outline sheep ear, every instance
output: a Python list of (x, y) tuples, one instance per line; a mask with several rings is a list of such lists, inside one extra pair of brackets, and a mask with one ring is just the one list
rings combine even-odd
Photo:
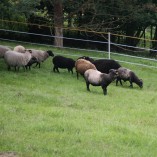
[(115, 70), (116, 74), (117, 76), (118, 74), (118, 70)]
[(53, 57), (54, 55), (52, 51), (51, 50), (47, 50), (49, 51), (46, 51), (49, 55)]
[(31, 53), (32, 53), (32, 50), (27, 50)]
[(109, 72), (112, 72), (113, 70), (114, 69), (110, 69)]

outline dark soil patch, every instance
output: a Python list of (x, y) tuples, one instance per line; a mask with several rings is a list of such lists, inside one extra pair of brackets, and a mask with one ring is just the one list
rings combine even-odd
[(13, 152), (0, 152), (0, 157), (18, 157), (17, 153)]

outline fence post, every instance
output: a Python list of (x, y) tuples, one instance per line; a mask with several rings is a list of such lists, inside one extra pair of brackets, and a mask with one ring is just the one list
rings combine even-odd
[(108, 57), (110, 60), (110, 43), (111, 45), (110, 36), (110, 32), (108, 32)]

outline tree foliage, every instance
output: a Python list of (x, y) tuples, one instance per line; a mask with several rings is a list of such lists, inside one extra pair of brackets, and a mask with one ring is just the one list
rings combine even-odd
[[(87, 30), (91, 30), (105, 32), (109, 32), (121, 34), (128, 36), (133, 36), (140, 37), (144, 36), (146, 29), (150, 27), (155, 29), (154, 35), (154, 39), (157, 39), (157, 0), (76, 0), (78, 1), (72, 0), (38, 0), (34, 1), (30, 0), (1, 0), (0, 7), (1, 10), (0, 15), (2, 19), (6, 19), (26, 20), (29, 22), (33, 22), (40, 24), (46, 24), (54, 27), (57, 25), (60, 27), (66, 26), (67, 27), (76, 27), (83, 28)], [(132, 41), (126, 38), (122, 41), (130, 45), (136, 46), (139, 41), (137, 40)], [(56, 5), (59, 1), (61, 7), (56, 10)], [(157, 47), (155, 42), (152, 47)], [(112, 40), (119, 40), (119, 38), (115, 38)], [(33, 29), (37, 31), (37, 28)], [(62, 14), (62, 16), (58, 14)]]

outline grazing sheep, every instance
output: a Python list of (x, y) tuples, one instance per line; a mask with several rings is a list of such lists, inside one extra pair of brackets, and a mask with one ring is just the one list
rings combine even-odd
[(31, 49), (32, 53), (32, 57), (33, 56), (37, 59), (36, 66), (38, 66), (38, 64), (40, 69), (40, 66), (41, 62), (43, 62), (50, 56), (52, 56), (53, 58), (54, 55), (52, 51), (51, 50), (45, 51), (39, 50)]
[(93, 63), (96, 67), (98, 71), (102, 72), (103, 73), (109, 73), (109, 70), (112, 69), (117, 69), (122, 66), (117, 62), (117, 61), (109, 59), (98, 59), (100, 60), (95, 60)]
[(75, 67), (77, 75), (77, 80), (79, 76), (79, 73), (83, 76), (86, 70), (91, 69), (97, 70), (96, 69), (95, 65), (91, 63), (91, 62), (84, 59), (78, 59), (75, 63)]
[(59, 69), (57, 68), (63, 68), (63, 69), (67, 68), (70, 73), (70, 70), (73, 75), (73, 69), (75, 66), (75, 61), (73, 59), (69, 58), (68, 58), (61, 56), (57, 55), (59, 56), (55, 56), (52, 60), (52, 61), (54, 65), (53, 70), (55, 73), (56, 69), (59, 74)]
[(11, 50), (10, 48), (6, 46), (0, 45), (0, 58), (3, 58), (6, 51)]
[(14, 51), (20, 52), (21, 53), (25, 53), (25, 47), (21, 46), (23, 45), (17, 45), (19, 46), (15, 46), (13, 50)]
[(87, 70), (84, 74), (84, 77), (86, 82), (87, 90), (90, 91), (89, 86), (90, 84), (94, 86), (101, 86), (103, 90), (104, 95), (107, 95), (107, 86), (113, 81), (114, 81), (117, 76), (117, 70), (111, 69), (110, 68), (109, 74), (102, 73), (99, 71), (92, 69)]
[(30, 60), (31, 60), (32, 56), (31, 53), (33, 52), (30, 50), (26, 50), (26, 52), (24, 53), (22, 53), (14, 51), (8, 50), (10, 51), (7, 51), (4, 55), (4, 59), (8, 67), (8, 69), (9, 71), (11, 67), (14, 67), (16, 72), (16, 67), (19, 72), (19, 69), (21, 66), (25, 69)]
[(122, 85), (121, 79), (122, 80), (131, 82), (130, 83), (130, 87), (133, 87), (133, 82), (136, 83), (141, 89), (143, 86), (143, 81), (137, 77), (135, 73), (129, 69), (123, 67), (119, 67), (121, 68), (118, 68), (118, 76), (116, 80), (116, 85), (118, 85), (118, 81), (119, 81), (121, 85)]

